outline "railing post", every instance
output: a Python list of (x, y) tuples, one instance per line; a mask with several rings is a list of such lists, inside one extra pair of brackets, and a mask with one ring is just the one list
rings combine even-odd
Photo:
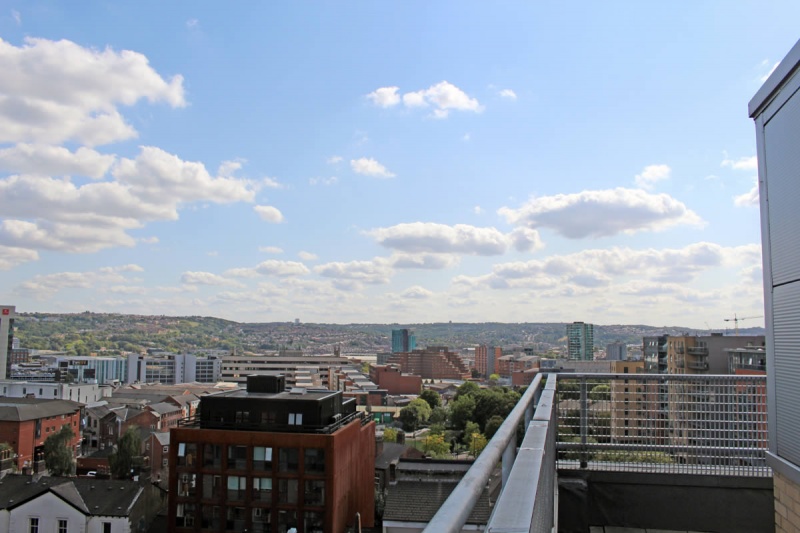
[(504, 450), (502, 456), (502, 486), (505, 487), (515, 460), (516, 450), (516, 434), (510, 441)]
[(580, 468), (587, 468), (588, 464), (588, 453), (587, 449), (588, 437), (588, 399), (587, 382), (586, 377), (581, 377), (580, 382), (580, 423), (579, 430), (581, 446), (580, 457)]

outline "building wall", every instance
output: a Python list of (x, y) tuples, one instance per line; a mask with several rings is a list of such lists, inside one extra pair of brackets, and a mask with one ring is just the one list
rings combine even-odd
[[(610, 388), (611, 410), (611, 434), (613, 442), (638, 442), (647, 437), (643, 430), (648, 426), (647, 421), (649, 414), (646, 408), (646, 385), (643, 381), (623, 379), (611, 379)], [(611, 372), (617, 374), (635, 374), (644, 372), (644, 361), (611, 361)]]
[[(170, 438), (169, 499), (168, 531), (194, 531), (188, 528), (176, 528), (177, 505), (189, 503), (202, 508), (219, 507), (224, 520), (226, 507), (243, 507), (245, 519), (243, 526), (252, 531), (253, 508), (258, 508), (263, 513), (272, 513), (273, 529), (277, 523), (279, 508), (297, 512), (300, 521), (305, 510), (324, 512), (325, 531), (341, 532), (354, 522), (356, 512), (360, 513), (363, 527), (372, 527), (374, 523), (374, 497), (375, 423), (370, 421), (363, 426), (358, 419), (331, 434), (287, 433), (251, 431), (231, 431), (185, 428), (172, 429)], [(205, 476), (222, 475), (223, 488), (227, 486), (226, 476), (246, 477), (247, 496), (228, 505), (227, 491), (223, 490), (218, 496), (202, 499)], [(324, 506), (306, 506), (304, 502), (304, 481), (324, 480), (325, 494)], [(308, 448), (323, 449), (325, 454), (325, 472), (317, 474), (306, 472), (304, 452)], [(255, 500), (251, 496), (254, 478), (272, 478), (271, 503)], [(253, 465), (253, 449), (256, 445), (272, 448), (272, 465), (268, 471), (260, 470)], [(295, 480), (298, 486), (297, 503), (278, 503), (280, 480)], [(280, 448), (298, 450), (298, 472), (280, 472)], [(227, 462), (228, 446), (247, 447), (246, 467), (238, 469)], [(204, 446), (221, 446), (221, 460), (219, 466), (204, 466)], [(193, 476), (197, 488), (193, 497), (180, 496), (179, 481), (185, 476)], [(197, 447), (196, 455), (189, 464), (185, 456), (179, 460), (182, 444), (194, 443)], [(201, 522), (199, 518), (195, 523), (199, 531)]]
[(775, 529), (776, 533), (794, 533), (800, 531), (800, 485), (793, 482), (787, 477), (782, 475), (777, 471), (773, 471), (773, 475), (775, 506)]
[(468, 368), (457, 354), (449, 351), (446, 347), (429, 347), (423, 350), (415, 350), (411, 352), (395, 353), (390, 359), (388, 363), (398, 365), (403, 373), (419, 375), (424, 379), (452, 379), (467, 380), (471, 375)]
[(68, 531), (85, 531), (88, 517), (74, 507), (49, 491), (11, 510), (9, 514), (8, 532), (29, 532), (30, 517), (37, 517), (39, 521), (38, 532), (57, 532), (58, 519), (66, 519), (68, 524)]
[(419, 375), (403, 374), (398, 367), (390, 366), (370, 365), (370, 378), (379, 388), (387, 390), (389, 394), (419, 394), (422, 389), (422, 379)]
[(15, 316), (15, 306), (5, 305), (0, 305), (0, 379), (6, 379), (8, 376), (8, 371), (9, 353), (12, 349), (13, 343), (13, 324)]
[(575, 322), (566, 326), (566, 330), (568, 341), (568, 353), (569, 359), (589, 361), (593, 360), (593, 343), (594, 339), (593, 334), (593, 324), (581, 322)]
[(81, 419), (79, 409), (73, 413), (64, 415), (64, 418), (60, 415), (42, 419), (39, 435), (36, 434), (36, 420), (31, 420), (19, 422), (15, 421), (0, 421), (0, 442), (8, 442), (17, 454), (17, 468), (20, 469), (27, 464), (31, 464), (36, 460), (43, 460), (43, 457), (35, 458), (35, 448), (44, 445), (44, 441), (50, 436), (59, 431), (63, 425), (69, 425), (72, 429), (74, 436), (72, 443), (73, 456), (78, 454), (77, 448), (82, 438), (80, 425)]

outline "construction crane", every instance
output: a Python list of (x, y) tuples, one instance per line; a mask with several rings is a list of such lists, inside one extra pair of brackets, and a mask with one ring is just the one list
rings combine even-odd
[(738, 336), (739, 332), (738, 325), (739, 321), (756, 318), (762, 318), (763, 315), (743, 317), (738, 317), (735, 313), (733, 318), (725, 318), (724, 321), (729, 322), (734, 322), (735, 328), (735, 335)]

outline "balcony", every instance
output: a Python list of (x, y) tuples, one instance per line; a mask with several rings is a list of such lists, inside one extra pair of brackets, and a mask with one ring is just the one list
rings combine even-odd
[(704, 346), (696, 346), (687, 348), (687, 353), (690, 355), (700, 357), (707, 357), (709, 354), (708, 348)]
[[(765, 532), (774, 530), (772, 471), (766, 466), (767, 434), (766, 384), (764, 376), (711, 376), (635, 374), (551, 374), (537, 377), (492, 440), (426, 528), (424, 532), (460, 532), (492, 471), (502, 457), (502, 489), (484, 530), (494, 532), (589, 532), (590, 528), (617, 527), (671, 530)], [(526, 431), (518, 448), (517, 427), (522, 422)], [(570, 384), (560, 392), (558, 384), (566, 379)], [(624, 386), (636, 392), (624, 392)]]
[(708, 363), (704, 361), (690, 361), (686, 363), (686, 368), (701, 371), (708, 371), (709, 367)]

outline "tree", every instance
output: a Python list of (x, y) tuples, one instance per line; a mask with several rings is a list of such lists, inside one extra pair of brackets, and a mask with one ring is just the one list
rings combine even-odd
[(463, 430), (466, 426), (467, 422), (473, 420), (475, 409), (475, 401), (473, 397), (468, 395), (459, 397), (450, 404), (449, 405), (451, 426), (457, 430)]
[(432, 410), (431, 415), (429, 419), (430, 424), (441, 424), (446, 425), (448, 418), (448, 410), (444, 407), (437, 407)]
[(488, 441), (484, 435), (476, 432), (471, 435), (469, 447), (470, 453), (473, 457), (477, 458), (486, 446)]
[(400, 410), (399, 415), (399, 419), (403, 425), (403, 429), (407, 431), (415, 431), (420, 425), (424, 425), (430, 417), (432, 410), (426, 401), (418, 398), (411, 401), (408, 406)]
[(450, 450), (450, 445), (446, 442), (443, 434), (428, 434), (423, 441), (423, 451), (427, 454), (434, 457), (443, 457), (448, 455)]
[(116, 478), (121, 479), (129, 479), (135, 466), (140, 466), (141, 462), (141, 440), (138, 429), (132, 425), (119, 440), (114, 451), (109, 457), (109, 461), (112, 475)]
[(74, 462), (72, 441), (74, 434), (69, 426), (64, 425), (59, 432), (53, 434), (45, 440), (44, 447), (44, 452), (45, 464), (51, 475), (58, 476), (73, 474)]
[(463, 436), (462, 441), (465, 445), (469, 446), (472, 439), (472, 435), (476, 433), (480, 433), (480, 428), (478, 424), (474, 422), (470, 421), (467, 422), (465, 427)]
[(454, 399), (458, 399), (463, 396), (470, 396), (475, 394), (481, 389), (475, 382), (468, 381), (459, 386)]
[(606, 400), (610, 400), (610, 388), (608, 384), (599, 384), (594, 386), (589, 393), (589, 397), (592, 401), (596, 402)]
[(503, 417), (497, 415), (493, 415), (487, 422), (484, 431), (486, 438), (490, 440), (495, 434), (504, 421)]
[(389, 427), (388, 427), (384, 429), (384, 442), (397, 442), (397, 439), (398, 433), (396, 429)]
[(438, 423), (434, 424), (429, 425), (429, 434), (433, 435), (437, 434), (442, 435), (444, 435), (446, 430), (444, 424)]
[(439, 394), (435, 391), (429, 389), (422, 391), (419, 397), (428, 403), (431, 409), (436, 409), (437, 407), (441, 407), (441, 398)]
[(492, 387), (497, 386), (498, 383), (500, 379), (500, 375), (496, 373), (494, 373), (489, 376), (489, 385)]

